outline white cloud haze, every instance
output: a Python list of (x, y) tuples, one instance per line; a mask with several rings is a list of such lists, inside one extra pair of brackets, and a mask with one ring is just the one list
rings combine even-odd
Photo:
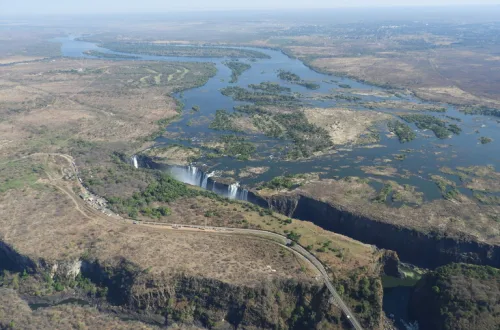
[(0, 0), (0, 15), (5, 14), (11, 15), (15, 14), (22, 15), (80, 13), (116, 13), (151, 12), (192, 11), (219, 10), (258, 9), (284, 9), (358, 7), (383, 6), (426, 6), (469, 5), (483, 5), (500, 4), (500, 0), (378, 0), (252, 0), (248, 1), (236, 0), (180, 0), (83, 0)]

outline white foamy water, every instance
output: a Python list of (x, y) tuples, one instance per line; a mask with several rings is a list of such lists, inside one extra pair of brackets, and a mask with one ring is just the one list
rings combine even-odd
[(187, 167), (172, 167), (170, 170), (171, 175), (177, 180), (192, 185), (208, 189), (218, 194), (231, 199), (244, 200), (246, 201), (248, 196), (248, 190), (241, 188), (239, 183), (237, 182), (227, 186), (222, 184), (213, 184), (209, 186), (208, 180), (216, 175), (216, 172), (205, 173), (196, 166), (191, 165)]

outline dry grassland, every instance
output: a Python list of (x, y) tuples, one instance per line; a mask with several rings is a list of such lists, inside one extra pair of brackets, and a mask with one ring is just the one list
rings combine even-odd
[(381, 53), (370, 55), (351, 57), (327, 57), (314, 59), (310, 65), (328, 73), (345, 75), (374, 84), (397, 88), (407, 88), (413, 91), (418, 96), (427, 100), (464, 105), (484, 105), (494, 107), (500, 107), (500, 94), (498, 94), (498, 86), (495, 82), (500, 75), (500, 71), (494, 69), (496, 58), (482, 53), (463, 52), (443, 49), (432, 52), (403, 52), (392, 55)]
[(16, 163), (16, 168), (24, 168), (26, 172), (30, 172), (34, 166), (42, 166), (36, 184), (12, 189), (0, 195), (0, 216), (1, 240), (10, 245), (19, 253), (35, 260), (42, 259), (50, 263), (65, 260), (76, 260), (87, 252), (106, 264), (113, 265), (123, 258), (143, 269), (150, 268), (150, 273), (157, 274), (173, 275), (183, 273), (216, 279), (230, 283), (253, 285), (265, 279), (270, 280), (277, 278), (308, 278), (307, 272), (300, 271), (302, 266), (307, 267), (302, 260), (286, 249), (272, 242), (255, 237), (203, 232), (169, 230), (161, 227), (151, 227), (129, 224), (91, 209), (73, 192), (74, 181), (63, 180), (61, 167), (64, 161), (58, 156), (41, 156), (25, 158)]
[(402, 34), (394, 34), (374, 40), (370, 37), (366, 39), (344, 39), (334, 33), (323, 35), (292, 36), (257, 40), (251, 43), (258, 46), (279, 47), (292, 56), (306, 61), (314, 68), (328, 73), (344, 75), (367, 82), (399, 89), (405, 87), (425, 99), (462, 105), (482, 105), (500, 108), (500, 96), (498, 85), (500, 73), (496, 46), (472, 47), (459, 45), (461, 41), (455, 37), (428, 33)]
[(332, 108), (328, 109), (320, 108), (306, 109), (304, 112), (309, 122), (317, 126), (325, 129), (328, 133), (333, 144), (338, 145), (353, 144), (370, 143), (377, 142), (376, 137), (371, 136), (367, 136), (373, 126), (377, 123), (389, 120), (391, 116), (383, 113), (371, 111), (359, 111), (340, 108)]
[[(374, 246), (364, 244), (346, 237), (322, 229), (312, 223), (293, 219), (291, 224), (287, 222), (288, 218), (278, 213), (270, 215), (252, 211), (247, 204), (239, 203), (226, 204), (202, 197), (184, 199), (171, 203), (172, 215), (161, 220), (173, 224), (206, 225), (210, 226), (257, 229), (275, 232), (286, 236), (287, 232), (294, 231), (301, 235), (300, 244), (305, 247), (311, 246), (312, 251), (329, 269), (336, 278), (341, 277), (356, 269), (366, 267), (371, 272), (376, 273), (378, 269), (379, 254)], [(326, 250), (317, 254), (316, 249), (321, 248), (322, 244), (330, 240), (330, 246), (333, 250)], [(152, 219), (142, 218), (147, 221)]]
[[(69, 139), (82, 139), (88, 141), (102, 141), (109, 143), (120, 141), (137, 141), (145, 138), (158, 129), (157, 120), (176, 117), (175, 103), (169, 92), (201, 80), (212, 73), (213, 67), (203, 64), (155, 63), (141, 64), (124, 62), (86, 61), (60, 59), (52, 61), (0, 67), (0, 109), (2, 115), (0, 137), (0, 156), (5, 157), (39, 151), (53, 151), (68, 144)], [(189, 66), (189, 73), (181, 78), (177, 77), (169, 82), (152, 83), (145, 85), (138, 82), (149, 70), (176, 75), (179, 69)]]

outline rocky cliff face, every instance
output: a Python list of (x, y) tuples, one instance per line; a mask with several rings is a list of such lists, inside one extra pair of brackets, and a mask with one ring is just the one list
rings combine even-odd
[(233, 328), (244, 329), (252, 328), (263, 329), (315, 329), (321, 325), (330, 328), (340, 327), (339, 315), (335, 315), (334, 307), (328, 303), (329, 293), (325, 288), (311, 283), (300, 283), (292, 281), (276, 281), (264, 283), (254, 288), (236, 286), (209, 279), (181, 275), (169, 280), (159, 280), (141, 279), (136, 282), (130, 296), (129, 305), (132, 309), (148, 312), (159, 312), (166, 311), (167, 325), (179, 322), (187, 324), (199, 323), (208, 328), (230, 324)]
[(17, 272), (20, 272), (26, 269), (28, 271), (34, 271), (36, 265), (33, 261), (26, 257), (21, 255), (10, 246), (1, 241), (0, 242), (0, 270), (5, 270)]
[(259, 204), (266, 202), (271, 209), (291, 217), (312, 222), (324, 228), (350, 237), (368, 244), (373, 244), (380, 248), (392, 250), (397, 252), (402, 261), (408, 262), (422, 267), (433, 268), (453, 262), (462, 262), (500, 267), (500, 247), (475, 241), (471, 238), (467, 237), (458, 238), (436, 233), (424, 233), (416, 230), (378, 221), (346, 211), (308, 196), (291, 193), (293, 194), (278, 195), (262, 198)]
[(380, 261), (383, 266), (381, 270), (382, 273), (386, 275), (399, 278), (403, 278), (404, 274), (399, 270), (400, 262), (399, 257), (395, 251), (385, 250), (381, 256), (381, 260)]
[(211, 329), (344, 329), (343, 320), (340, 310), (329, 302), (330, 294), (322, 283), (310, 281), (284, 280), (263, 281), (253, 286), (228, 284), (218, 280), (185, 274), (153, 274), (122, 258), (115, 259), (104, 262), (97, 260), (34, 261), (15, 253), (8, 245), (2, 243), (0, 251), (0, 270), (21, 271), (27, 269), (33, 275), (51, 274), (54, 279), (73, 279), (79, 274), (101, 287), (107, 288), (107, 296), (102, 303), (122, 315), (163, 325), (181, 324), (202, 326)]
[(164, 318), (167, 325), (179, 324), (198, 324), (208, 328), (224, 327), (248, 329), (314, 329), (321, 326), (326, 326), (331, 329), (342, 328), (340, 312), (328, 302), (330, 295), (324, 286), (318, 283), (289, 280), (263, 282), (254, 287), (232, 285), (217, 280), (182, 274), (174, 275), (150, 274), (121, 259), (113, 266), (101, 264), (97, 261), (86, 264), (83, 273), (94, 281), (109, 288), (109, 301), (133, 313), (138, 313), (150, 319)]

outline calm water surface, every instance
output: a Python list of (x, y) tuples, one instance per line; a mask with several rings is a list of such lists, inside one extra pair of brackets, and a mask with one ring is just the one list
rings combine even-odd
[[(320, 172), (322, 178), (353, 176), (368, 176), (359, 167), (385, 165), (396, 167), (401, 175), (405, 169), (410, 172), (409, 177), (390, 177), (401, 184), (412, 184), (425, 194), (425, 200), (441, 198), (441, 193), (434, 182), (430, 181), (429, 175), (434, 174), (446, 175), (439, 172), (439, 168), (443, 166), (449, 167), (479, 165), (499, 165), (500, 123), (492, 117), (464, 115), (452, 106), (446, 104), (448, 111), (443, 114), (427, 113), (445, 119), (445, 115), (460, 118), (461, 122), (457, 123), (463, 130), (461, 134), (444, 140), (438, 139), (430, 132), (419, 132), (415, 126), (410, 124), (418, 135), (418, 139), (402, 145), (396, 138), (389, 138), (382, 132), (379, 144), (384, 147), (369, 148), (354, 146), (338, 147), (337, 153), (302, 161), (286, 161), (283, 156), (291, 145), (290, 141), (269, 138), (262, 135), (242, 134), (249, 140), (258, 144), (257, 160), (241, 161), (227, 157), (203, 162), (210, 168), (206, 171), (235, 171), (237, 176), (239, 170), (248, 167), (267, 166), (271, 169), (258, 177), (236, 179), (243, 185), (251, 186), (255, 183), (268, 180), (278, 175), (314, 172)], [(158, 138), (158, 145), (166, 145), (174, 143), (197, 147), (201, 141), (215, 140), (219, 135), (232, 133), (211, 130), (208, 127), (217, 109), (232, 110), (234, 106), (246, 103), (234, 101), (220, 93), (220, 89), (229, 86), (239, 86), (245, 88), (250, 84), (257, 84), (267, 81), (279, 83), (304, 96), (304, 104), (316, 107), (346, 106), (356, 108), (355, 104), (345, 101), (329, 100), (323, 101), (307, 100), (313, 95), (339, 89), (348, 95), (348, 91), (340, 89), (339, 84), (349, 84), (353, 90), (384, 91), (384, 89), (345, 78), (321, 74), (310, 69), (299, 60), (293, 59), (276, 50), (250, 48), (269, 55), (271, 59), (239, 60), (251, 64), (251, 69), (243, 73), (236, 84), (229, 84), (231, 72), (223, 63), (228, 58), (207, 58), (154, 56), (120, 53), (99, 47), (94, 43), (78, 41), (71, 37), (55, 39), (61, 43), (62, 54), (69, 57), (94, 58), (82, 53), (87, 50), (94, 50), (106, 53), (138, 56), (140, 61), (212, 62), (217, 66), (217, 74), (206, 85), (176, 94), (185, 104), (185, 110), (181, 119), (166, 128), (167, 133), (178, 133), (175, 138)], [(277, 69), (289, 70), (305, 80), (312, 81), (320, 85), (320, 89), (312, 91), (300, 86), (280, 80), (277, 76)], [(407, 95), (400, 97), (394, 96), (380, 97), (355, 95), (362, 97), (363, 101), (404, 100), (425, 103), (415, 98)], [(477, 144), (479, 135), (493, 138), (494, 142), (484, 145)], [(394, 160), (394, 154), (400, 154), (406, 149), (412, 149), (403, 161)], [(200, 105), (200, 112), (189, 111), (193, 105)], [(377, 109), (376, 111), (396, 112), (393, 110)], [(470, 191), (463, 189), (461, 193), (470, 194)]]

